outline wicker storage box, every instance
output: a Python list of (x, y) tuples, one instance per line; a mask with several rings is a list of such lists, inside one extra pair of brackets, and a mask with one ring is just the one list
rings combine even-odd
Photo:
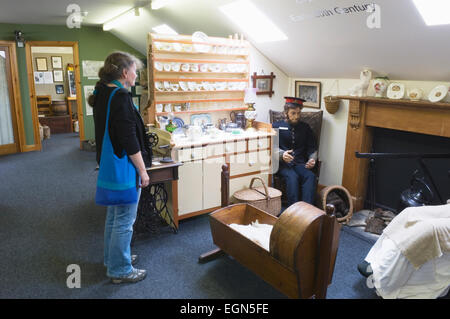
[[(238, 203), (247, 203), (256, 207), (274, 216), (278, 216), (281, 210), (281, 198), (282, 192), (274, 188), (268, 187), (266, 185), (262, 179), (258, 177), (254, 177), (251, 181), (248, 189), (237, 191), (233, 194), (233, 202)], [(258, 180), (264, 185), (261, 187), (253, 187), (254, 180)]]

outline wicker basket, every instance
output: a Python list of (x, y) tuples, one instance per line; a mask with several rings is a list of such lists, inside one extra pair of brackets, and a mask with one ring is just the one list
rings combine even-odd
[(353, 202), (350, 194), (347, 189), (341, 186), (337, 185), (329, 186), (324, 188), (320, 191), (318, 200), (317, 205), (319, 208), (324, 209), (327, 204), (331, 203), (331, 197), (332, 199), (331, 193), (337, 194), (343, 200), (342, 204), (346, 207), (336, 207), (336, 210), (340, 210), (349, 209), (346, 215), (341, 217), (337, 217), (337, 222), (345, 224), (349, 222), (353, 214)]
[[(268, 187), (266, 185), (262, 179), (258, 177), (254, 177), (251, 181), (248, 189), (237, 191), (233, 194), (233, 202), (238, 203), (247, 203), (260, 209), (274, 216), (278, 216), (281, 210), (281, 198), (282, 192), (274, 188)], [(253, 188), (253, 184), (255, 180), (260, 180), (264, 187), (259, 187)]]
[(333, 114), (337, 112), (339, 108), (340, 104), (340, 99), (336, 97), (329, 95), (330, 96), (325, 96), (324, 99), (326, 110), (331, 114)]

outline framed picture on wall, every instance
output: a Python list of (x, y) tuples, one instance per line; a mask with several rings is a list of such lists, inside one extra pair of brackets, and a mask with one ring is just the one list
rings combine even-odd
[(255, 71), (252, 76), (253, 88), (257, 88), (257, 90), (256, 94), (259, 95), (267, 94), (270, 98), (274, 93), (273, 88), (273, 80), (276, 76), (271, 71), (270, 75), (258, 75)]
[(63, 70), (53, 70), (53, 76), (54, 82), (63, 82)]
[(295, 97), (301, 98), (307, 101), (302, 104), (307, 107), (316, 108), (320, 109), (321, 97), (321, 82), (305, 81), (295, 81)]
[(62, 57), (60, 56), (52, 56), (51, 58), (52, 64), (52, 68), (55, 69), (62, 69)]
[(35, 59), (36, 63), (36, 70), (39, 71), (46, 71), (48, 70), (47, 63), (47, 58), (43, 57), (38, 57)]
[(64, 85), (55, 85), (56, 94), (64, 94)]

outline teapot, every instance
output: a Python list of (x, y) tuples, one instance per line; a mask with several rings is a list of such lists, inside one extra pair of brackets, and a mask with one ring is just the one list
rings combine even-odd
[(246, 119), (244, 113), (242, 112), (231, 111), (230, 116), (230, 118), (232, 122), (237, 124), (239, 128), (245, 129), (246, 125)]

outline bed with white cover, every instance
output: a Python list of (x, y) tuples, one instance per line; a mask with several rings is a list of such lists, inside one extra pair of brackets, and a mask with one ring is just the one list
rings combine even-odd
[(385, 229), (375, 244), (371, 249), (365, 259), (371, 266), (373, 274), (368, 281), (372, 283), (378, 295), (386, 299), (401, 298), (416, 298), (424, 299), (437, 298), (447, 294), (450, 286), (450, 204), (445, 205), (414, 207), (407, 208), (397, 215)]

